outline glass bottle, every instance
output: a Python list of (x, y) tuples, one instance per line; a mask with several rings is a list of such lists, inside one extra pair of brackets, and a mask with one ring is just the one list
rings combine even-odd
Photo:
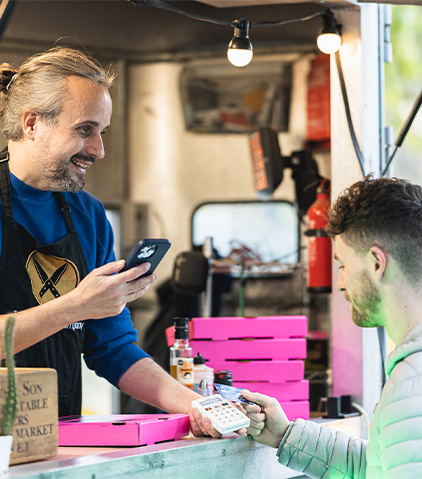
[(189, 344), (189, 318), (184, 318), (176, 317), (174, 320), (175, 335), (174, 344), (170, 349), (170, 373), (173, 378), (190, 389), (194, 390), (194, 383), (193, 372), (194, 364), (193, 360), (192, 349)]

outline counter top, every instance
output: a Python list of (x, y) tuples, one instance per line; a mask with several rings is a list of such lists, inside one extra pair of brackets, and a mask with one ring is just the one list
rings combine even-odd
[[(177, 441), (163, 443), (150, 446), (115, 448), (85, 447), (60, 447), (57, 456), (46, 460), (21, 465), (11, 466), (8, 473), (1, 477), (5, 479), (19, 478), (32, 479), (92, 479), (124, 478), (129, 479), (141, 478), (162, 479), (187, 479), (191, 478), (210, 479), (222, 478), (239, 479), (268, 479), (307, 478), (302, 474), (293, 472), (278, 463), (275, 449), (261, 445), (248, 436), (240, 437), (234, 434), (228, 434), (219, 439), (205, 438), (187, 438)], [(325, 424), (350, 431), (360, 429), (360, 416), (339, 421), (324, 421)]]

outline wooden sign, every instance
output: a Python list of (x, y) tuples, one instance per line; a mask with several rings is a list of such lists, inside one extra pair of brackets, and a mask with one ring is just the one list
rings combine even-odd
[[(29, 462), (55, 456), (58, 448), (58, 407), (57, 384), (57, 372), (53, 369), (29, 368), (16, 368), (16, 372), (18, 388), (18, 403), (17, 412), (12, 431), (13, 437), (12, 453), (10, 461), (10, 465)], [(0, 400), (1, 406), (0, 415), (1, 417), (7, 391), (7, 368), (0, 368)]]

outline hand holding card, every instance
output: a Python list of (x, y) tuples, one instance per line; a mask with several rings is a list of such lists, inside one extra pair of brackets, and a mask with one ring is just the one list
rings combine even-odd
[(277, 448), (289, 426), (290, 422), (277, 399), (258, 393), (253, 393), (243, 390), (245, 397), (252, 402), (257, 403), (258, 407), (254, 406), (245, 406), (247, 416), (249, 417), (251, 423), (246, 432), (253, 437), (258, 442), (265, 445)]

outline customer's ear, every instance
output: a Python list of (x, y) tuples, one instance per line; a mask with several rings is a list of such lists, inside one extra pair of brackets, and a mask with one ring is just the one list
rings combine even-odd
[(372, 270), (376, 277), (381, 281), (386, 271), (388, 264), (388, 255), (385, 251), (378, 247), (374, 246), (370, 248), (369, 252)]

